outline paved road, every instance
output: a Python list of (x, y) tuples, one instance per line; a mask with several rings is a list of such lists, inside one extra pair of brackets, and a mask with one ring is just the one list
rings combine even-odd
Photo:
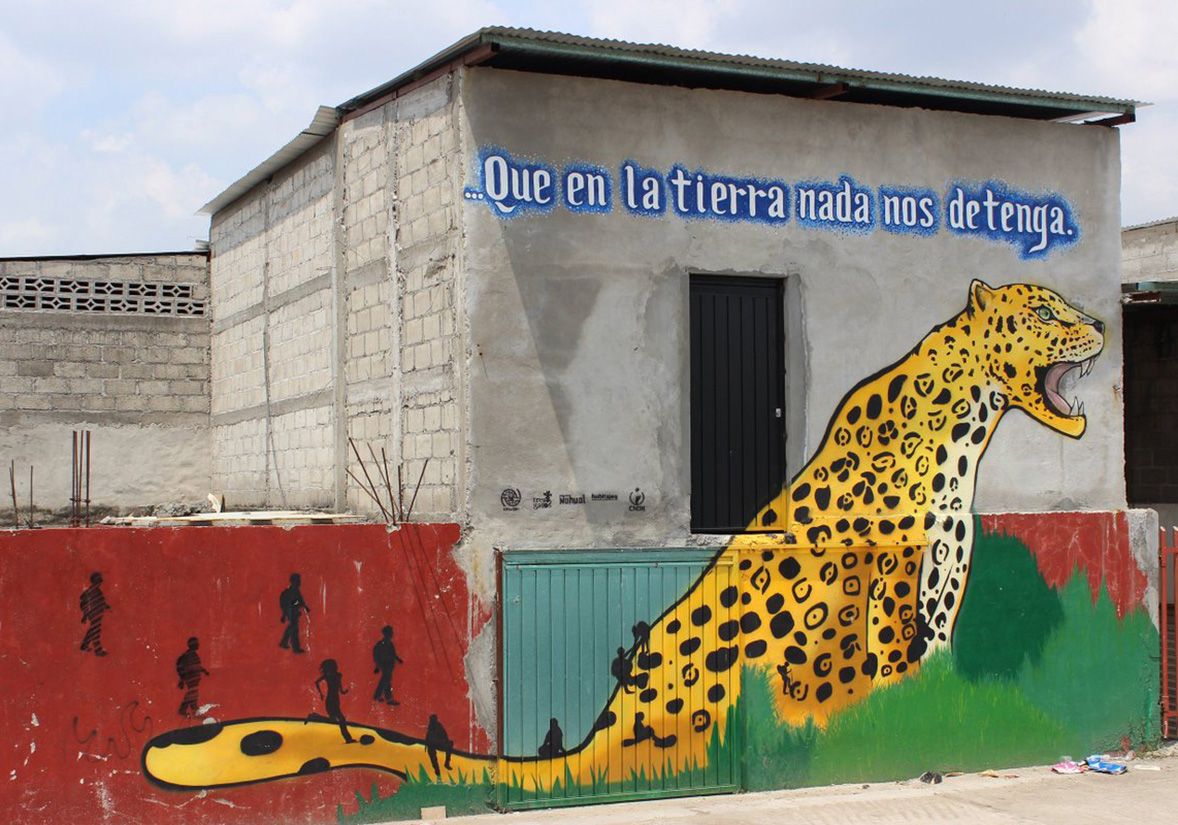
[(859, 825), (895, 825), (932, 822), (936, 825), (1025, 825), (1045, 823), (1067, 825), (1145, 824), (1178, 820), (1178, 754), (1133, 760), (1126, 775), (1055, 775), (1047, 766), (1001, 770), (998, 778), (977, 774), (948, 777), (939, 785), (927, 785), (915, 779), (900, 782), (852, 785), (790, 791), (691, 798), (455, 818), (448, 820), (463, 825), (711, 825)]

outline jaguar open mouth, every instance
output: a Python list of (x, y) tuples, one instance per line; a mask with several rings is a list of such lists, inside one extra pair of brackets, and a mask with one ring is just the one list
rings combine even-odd
[[(1084, 403), (1074, 396), (1070, 402), (1065, 397), (1061, 384), (1069, 385), (1089, 374), (1098, 356), (1094, 355), (1090, 358), (1077, 362), (1063, 362), (1057, 363), (1048, 368), (1040, 368), (1038, 372), (1040, 391), (1050, 409), (1062, 416), (1073, 418), (1081, 417), (1084, 413)], [(1079, 374), (1072, 375), (1077, 369)]]

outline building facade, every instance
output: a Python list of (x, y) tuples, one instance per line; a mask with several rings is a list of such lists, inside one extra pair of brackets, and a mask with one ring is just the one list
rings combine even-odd
[[(69, 521), (73, 431), (90, 431), (91, 444), (89, 494), (92, 516), (166, 503), (201, 501), (209, 491), (209, 404), (208, 253), (185, 253), (0, 259), (0, 453), (18, 469), (16, 494), (24, 525), (32, 503), (34, 523)], [(0, 524), (12, 525), (12, 499), (8, 495), (0, 510)], [(32, 497), (28, 489), (30, 468), (34, 471)], [(131, 452), (142, 457), (142, 461), (125, 461)]]
[[(1127, 506), (1123, 468), (1118, 125), (1132, 120), (1134, 102), (904, 77), (508, 29), (484, 29), (382, 87), (318, 113), (306, 131), (211, 202), (211, 487), (239, 506), (353, 509), (391, 521), (388, 531), (320, 527), (169, 538), (171, 552), (216, 558), (215, 572), (191, 567), (190, 599), (214, 601), (236, 621), (200, 631), (220, 650), (202, 697), (228, 672), (238, 673), (201, 725), (166, 717), (133, 737), (142, 770), (118, 788), (181, 805), (198, 818), (418, 816), (423, 806), (512, 808), (904, 777), (927, 771), (1034, 762), (1157, 739), (1156, 518)], [(137, 627), (145, 641), (202, 622), (165, 610)], [(373, 665), (394, 692), (355, 684)], [(142, 676), (144, 696), (162, 697), (166, 686)], [(314, 712), (291, 684), (315, 685)], [(120, 569), (96, 544), (81, 555)]]

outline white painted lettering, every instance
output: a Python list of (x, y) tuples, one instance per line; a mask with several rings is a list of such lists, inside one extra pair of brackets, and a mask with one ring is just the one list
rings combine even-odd
[(584, 205), (582, 198), (585, 187), (585, 181), (584, 176), (579, 172), (573, 171), (566, 174), (565, 183), (565, 198), (569, 205), (575, 207)]

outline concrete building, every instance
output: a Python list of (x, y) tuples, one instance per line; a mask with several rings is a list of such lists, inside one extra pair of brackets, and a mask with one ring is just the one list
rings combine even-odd
[(1128, 500), (1135, 506), (1156, 509), (1164, 526), (1178, 525), (1178, 423), (1178, 362), (1175, 358), (1175, 341), (1178, 325), (1178, 218), (1125, 228), (1122, 235), (1124, 261), (1122, 275), (1124, 293), (1126, 474)]
[[(73, 431), (91, 431), (91, 510), (95, 516), (168, 502), (201, 501), (209, 491), (208, 255), (204, 251), (154, 254), (0, 259), (0, 457), (17, 465), (19, 507), (28, 516), (28, 467), (34, 468), (35, 521), (61, 520), (70, 507)], [(0, 506), (0, 522), (11, 525), (11, 499), (8, 495)]]
[[(187, 580), (161, 583), (153, 611), (123, 591), (143, 646), (210, 624), (189, 602), (219, 607), (201, 642), (218, 651), (204, 695), (224, 671), (214, 725), (160, 724), (140, 744), (141, 775), (82, 774), (147, 819), (176, 803), (191, 817), (324, 821), (338, 814), (418, 816), (423, 805), (512, 808), (885, 778), (1038, 761), (1158, 738), (1157, 518), (1126, 506), (1122, 417), (1118, 129), (1135, 116), (1132, 102), (496, 28), (481, 30), (386, 84), (319, 113), (301, 134), (210, 202), (211, 487), (235, 506), (378, 510), (362, 487), (415, 490), (414, 525), (160, 532), (136, 539), (175, 557)], [(132, 573), (107, 550), (108, 533), (75, 545), (110, 581)], [(165, 687), (143, 663), (142, 695), (166, 700)], [(382, 681), (341, 698), (374, 663)], [(327, 712), (304, 722), (312, 682)], [(102, 709), (119, 694), (99, 678)]]

